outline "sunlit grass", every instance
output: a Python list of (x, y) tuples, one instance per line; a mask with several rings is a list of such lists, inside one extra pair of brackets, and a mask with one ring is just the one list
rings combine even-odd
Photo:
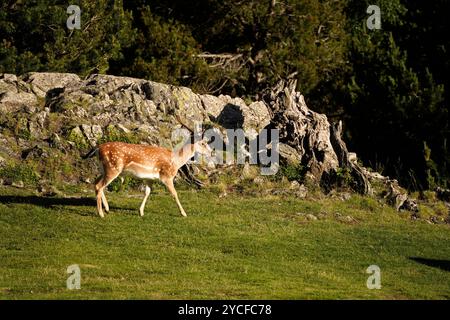
[[(5, 299), (189, 299), (322, 299), (381, 299), (450, 298), (450, 271), (411, 260), (412, 257), (450, 261), (450, 230), (448, 225), (431, 225), (422, 221), (413, 221), (373, 199), (355, 196), (346, 201), (325, 198), (321, 200), (302, 200), (291, 197), (270, 197), (258, 198), (233, 195), (223, 198), (207, 191), (179, 191), (180, 199), (188, 214), (187, 218), (181, 217), (174, 202), (166, 192), (158, 191), (149, 198), (144, 218), (137, 215), (141, 199), (139, 194), (111, 193), (107, 194), (112, 210), (103, 220), (96, 216), (93, 195), (71, 195), (74, 199), (34, 197), (32, 193), (3, 187), (0, 191), (0, 298)], [(67, 267), (77, 263), (81, 269), (81, 290), (66, 289)], [(382, 289), (370, 290), (366, 288), (367, 267), (374, 264), (380, 266)], [(314, 214), (319, 220), (308, 220), (306, 214)], [(350, 215), (354, 220), (340, 219)]]

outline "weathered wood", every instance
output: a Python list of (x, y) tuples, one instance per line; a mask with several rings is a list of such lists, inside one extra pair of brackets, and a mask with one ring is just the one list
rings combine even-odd
[(314, 112), (308, 108), (302, 95), (296, 91), (296, 80), (291, 79), (287, 81), (280, 81), (272, 90), (268, 90), (263, 98), (269, 109), (271, 120), (268, 127), (279, 129), (280, 142), (295, 150), (299, 157), (299, 161), (306, 169), (307, 175), (313, 178), (329, 191), (333, 187), (326, 184), (332, 184), (338, 168), (348, 169), (352, 178), (352, 188), (362, 194), (372, 194), (371, 184), (365, 172), (356, 161), (351, 161), (346, 145), (342, 138), (342, 121), (332, 126), (325, 115)]
[(263, 100), (268, 107), (271, 118), (270, 123), (267, 128), (278, 129), (279, 131), (280, 142), (285, 144), (294, 149), (299, 155), (301, 165), (319, 182), (324, 174), (337, 169), (339, 165), (337, 158), (330, 141), (330, 127), (327, 119), (325, 115), (314, 112), (307, 107), (303, 96), (298, 92), (296, 92), (296, 80), (291, 79), (287, 81), (280, 81), (272, 90), (268, 90), (263, 96)]
[(194, 172), (193, 173), (193, 168), (191, 164), (186, 164), (179, 169), (179, 173), (182, 179), (189, 183), (190, 184), (194, 185), (199, 188), (204, 187), (205, 185), (205, 183), (196, 178)]
[(352, 188), (357, 192), (361, 194), (372, 194), (372, 188), (369, 179), (362, 169), (360, 165), (355, 161), (350, 161), (349, 154), (345, 143), (342, 139), (342, 121), (340, 121), (331, 126), (331, 134), (330, 139), (339, 162), (339, 167), (345, 169), (349, 170), (353, 181)]

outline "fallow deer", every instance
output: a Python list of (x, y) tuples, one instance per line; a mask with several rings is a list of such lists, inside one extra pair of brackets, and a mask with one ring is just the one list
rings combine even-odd
[[(209, 154), (211, 150), (205, 138), (204, 140), (203, 135), (186, 143), (178, 150), (170, 150), (162, 147), (118, 142), (107, 142), (90, 151), (83, 159), (90, 158), (97, 155), (99, 159), (102, 175), (95, 181), (95, 188), (97, 204), (97, 212), (103, 219), (104, 215), (102, 208), (102, 203), (106, 212), (109, 212), (109, 206), (105, 195), (104, 190), (113, 180), (123, 173), (129, 173), (137, 178), (146, 179), (159, 179), (167, 188), (175, 200), (182, 216), (187, 216), (179, 200), (173, 182), (178, 170), (190, 160), (196, 152), (203, 154)], [(139, 209), (140, 215), (143, 216), (145, 205), (151, 191), (150, 187), (146, 184), (144, 198)], [(192, 129), (187, 126), (177, 117), (178, 122), (179, 122), (192, 133), (194, 133)]]

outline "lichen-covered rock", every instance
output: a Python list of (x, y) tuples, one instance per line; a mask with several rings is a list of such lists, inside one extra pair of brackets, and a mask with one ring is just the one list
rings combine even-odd
[(75, 84), (81, 81), (78, 75), (69, 73), (44, 73), (33, 72), (26, 74), (22, 79), (29, 84), (32, 91), (35, 95), (39, 97), (44, 98), (47, 92), (51, 89), (58, 88), (62, 88), (70, 86), (71, 84)]
[(254, 102), (248, 105), (241, 99), (224, 96), (200, 95), (193, 92), (190, 88), (172, 86), (136, 78), (94, 74), (82, 81), (76, 74), (52, 73), (30, 73), (21, 78), (6, 74), (0, 78), (0, 109), (14, 113), (27, 105), (29, 111), (42, 111), (41, 107), (36, 110), (29, 108), (37, 106), (39, 99), (45, 98), (45, 106), (52, 112), (62, 113), (69, 118), (88, 121), (104, 126), (113, 123), (121, 123), (127, 125), (153, 123), (160, 121), (173, 121), (167, 117), (176, 113), (184, 118), (201, 122), (208, 120), (210, 116), (220, 119), (219, 124), (231, 125), (247, 129), (253, 128), (259, 130), (269, 123), (268, 110), (263, 102)]
[[(281, 160), (289, 164), (300, 165), (306, 170), (304, 178), (319, 183), (322, 177), (342, 166), (342, 158), (335, 153), (340, 151), (333, 145), (331, 138), (332, 133), (330, 123), (325, 115), (314, 112), (308, 108), (302, 95), (295, 91), (295, 82), (281, 82), (273, 89), (264, 94), (262, 101), (247, 102), (240, 98), (223, 95), (218, 96), (197, 94), (190, 89), (136, 78), (94, 74), (85, 79), (71, 73), (39, 73), (35, 72), (20, 76), (0, 73), (0, 156), (9, 161), (42, 160), (38, 167), (50, 171), (52, 178), (59, 168), (43, 163), (49, 159), (66, 171), (68, 181), (80, 181), (80, 177), (84, 176), (83, 169), (90, 165), (80, 161), (80, 155), (100, 142), (115, 140), (137, 143), (156, 144), (172, 148), (171, 133), (181, 125), (175, 120), (175, 115), (189, 122), (213, 122), (227, 143), (226, 129), (244, 129), (248, 141), (255, 141), (262, 129), (279, 129), (280, 137), (279, 151)], [(405, 190), (399, 189), (400, 194), (393, 190), (389, 199), (397, 209), (414, 208), (414, 201), (405, 196)], [(341, 148), (345, 153), (346, 162), (359, 168), (358, 175), (381, 181), (389, 188), (389, 178), (371, 176), (368, 171), (356, 165), (356, 156)], [(183, 175), (198, 185), (192, 174), (197, 168), (189, 168)], [(305, 197), (308, 191), (302, 184), (296, 190), (299, 197)], [(270, 144), (258, 148), (273, 148)], [(248, 179), (254, 179), (253, 175), (248, 174)]]
[(21, 110), (31, 111), (31, 113), (36, 109), (30, 107), (33, 107), (37, 104), (37, 100), (36, 96), (32, 93), (20, 90), (15, 91), (8, 91), (0, 92), (0, 113), (13, 113), (17, 112)]

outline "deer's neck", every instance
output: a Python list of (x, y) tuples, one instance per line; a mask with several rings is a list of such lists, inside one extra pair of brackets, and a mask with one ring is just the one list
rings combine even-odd
[(187, 143), (180, 149), (173, 152), (175, 153), (174, 158), (175, 166), (176, 164), (178, 170), (180, 168), (184, 165), (193, 157), (195, 152), (194, 145), (195, 144)]

